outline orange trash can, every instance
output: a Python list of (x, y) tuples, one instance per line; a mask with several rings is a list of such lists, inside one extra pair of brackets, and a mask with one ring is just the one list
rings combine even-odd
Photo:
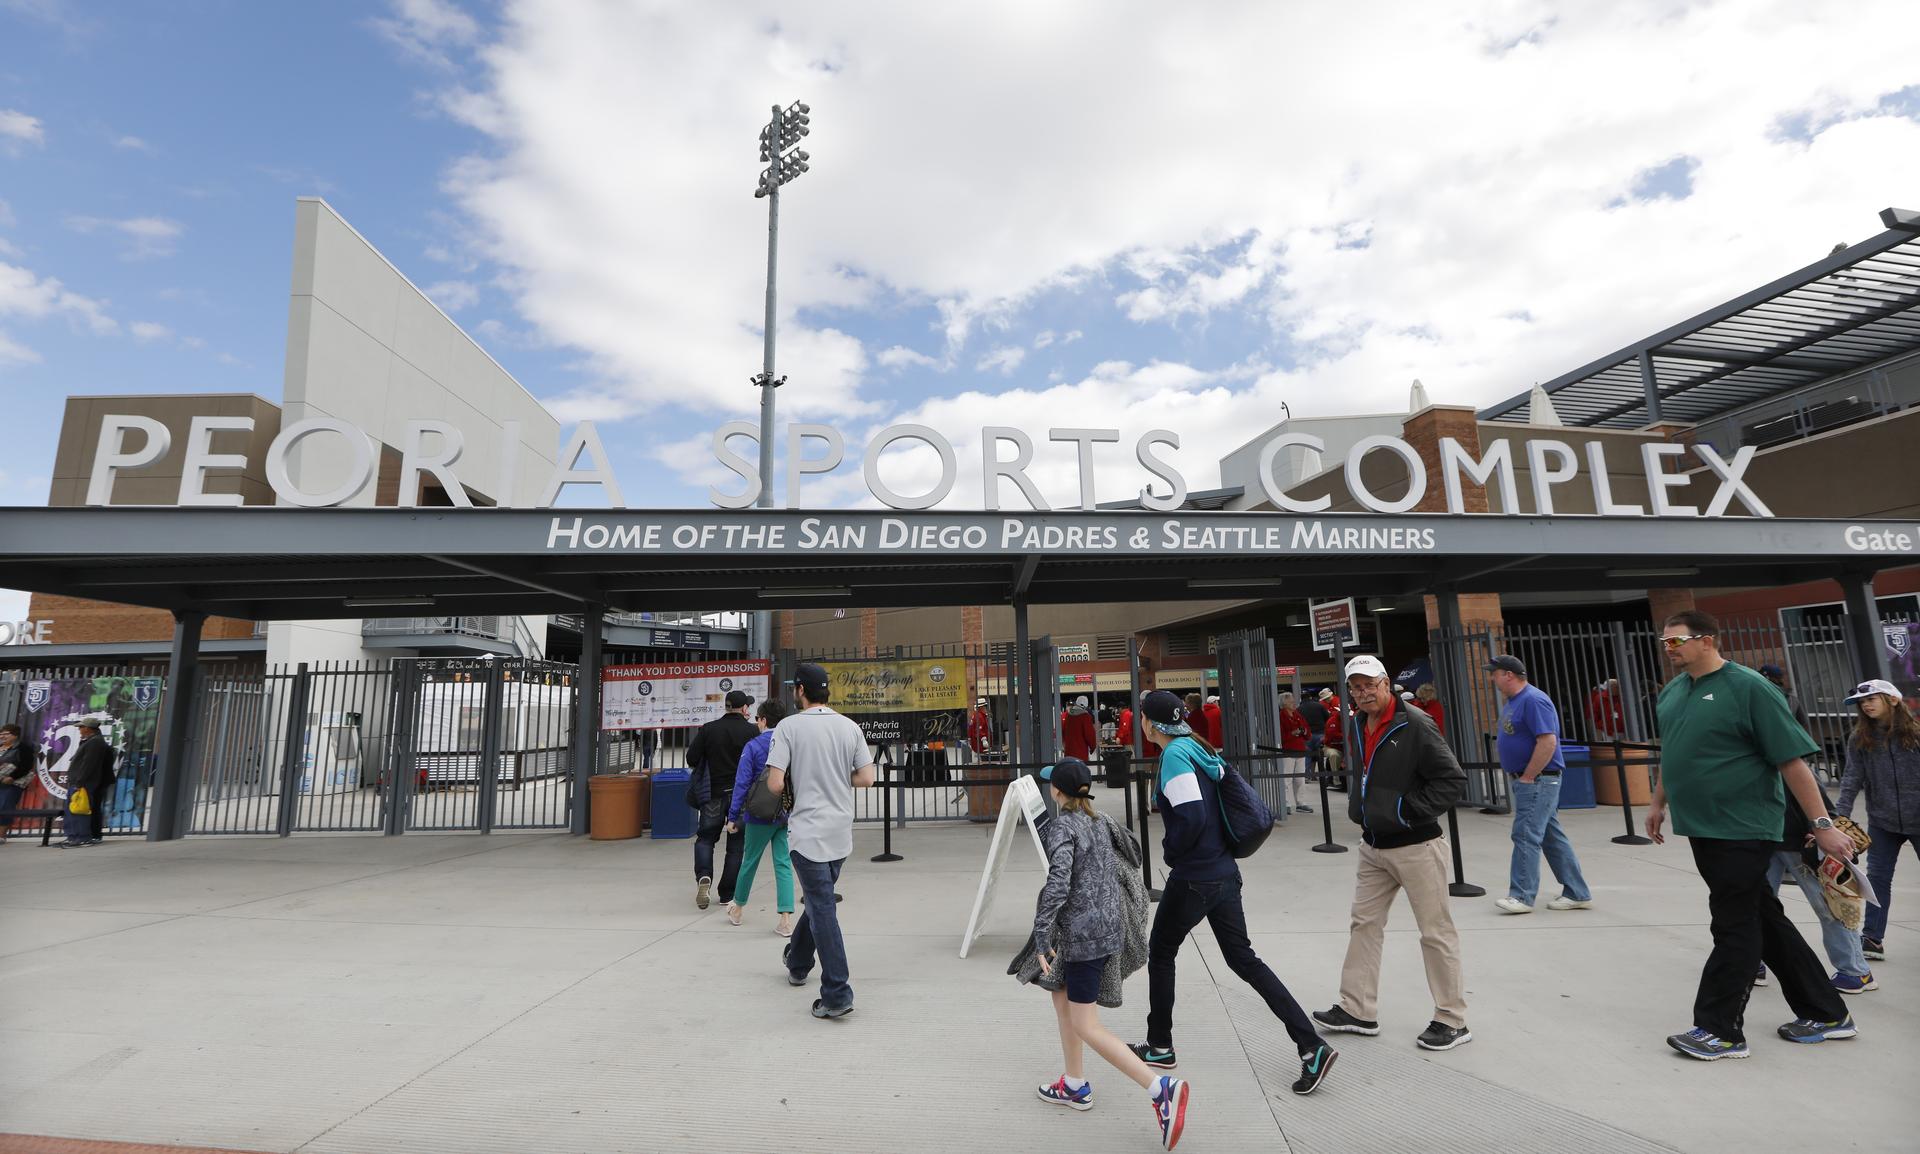
[(594, 840), (616, 840), (638, 838), (642, 830), (641, 789), (644, 779), (638, 774), (595, 775), (589, 779), (590, 804), (589, 813), (590, 838)]

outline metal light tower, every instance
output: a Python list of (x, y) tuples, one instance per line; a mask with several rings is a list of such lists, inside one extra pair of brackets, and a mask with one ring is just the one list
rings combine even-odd
[[(759, 463), (760, 489), (756, 507), (772, 508), (773, 498), (775, 390), (786, 382), (784, 377), (775, 378), (777, 251), (780, 188), (808, 170), (809, 153), (796, 147), (810, 132), (810, 107), (797, 101), (785, 109), (772, 105), (770, 121), (760, 132), (759, 159), (767, 167), (761, 171), (754, 196), (769, 200), (767, 265), (762, 371), (751, 379), (761, 392)], [(770, 612), (762, 610), (755, 614), (755, 637), (769, 657), (775, 655)]]

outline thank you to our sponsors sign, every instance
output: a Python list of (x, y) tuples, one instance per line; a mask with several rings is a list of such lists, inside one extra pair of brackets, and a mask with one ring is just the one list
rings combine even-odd
[(602, 729), (613, 730), (696, 727), (724, 712), (727, 693), (740, 689), (759, 701), (767, 699), (772, 665), (765, 659), (722, 662), (619, 665), (606, 667), (602, 673)]

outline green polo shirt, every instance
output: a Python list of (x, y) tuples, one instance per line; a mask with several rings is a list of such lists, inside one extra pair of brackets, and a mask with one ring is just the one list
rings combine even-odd
[(1785, 790), (1779, 767), (1788, 761), (1817, 753), (1818, 746), (1794, 719), (1783, 693), (1756, 671), (1730, 661), (1713, 673), (1697, 679), (1680, 673), (1663, 690), (1656, 705), (1661, 734), (1661, 775), (1676, 835), (1717, 839), (1778, 841), (1784, 836)]

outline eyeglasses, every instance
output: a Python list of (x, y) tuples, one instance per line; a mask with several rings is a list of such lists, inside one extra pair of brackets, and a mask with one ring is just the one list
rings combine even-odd
[(1669, 650), (1676, 650), (1687, 642), (1705, 639), (1712, 635), (1683, 635), (1679, 636), (1662, 638), (1662, 644)]

